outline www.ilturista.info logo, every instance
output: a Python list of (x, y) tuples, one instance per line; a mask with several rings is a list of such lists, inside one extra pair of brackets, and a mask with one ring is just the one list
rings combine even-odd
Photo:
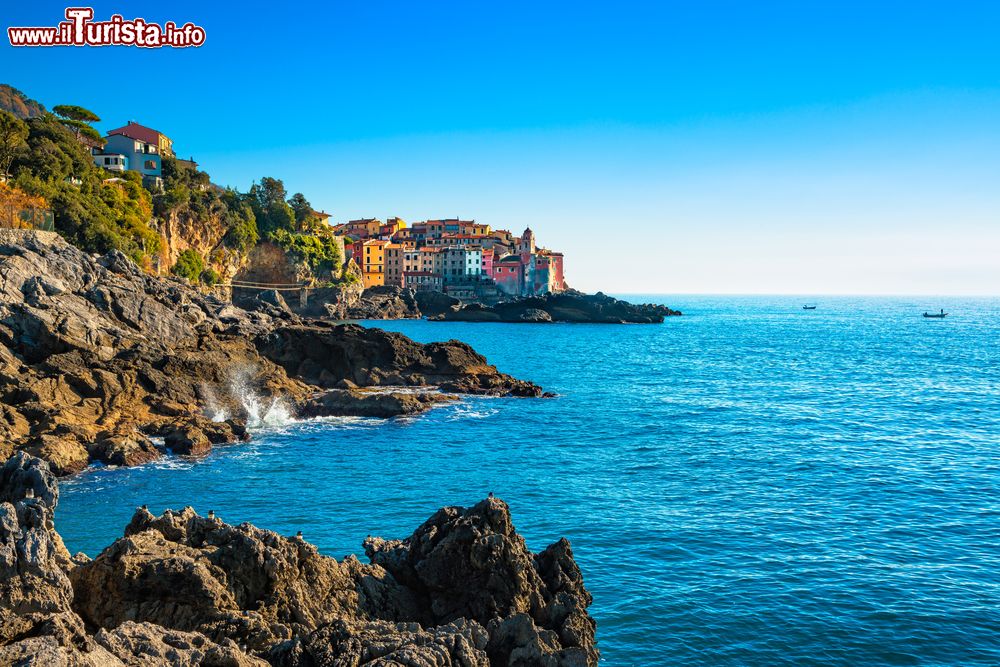
[(180, 27), (171, 21), (161, 25), (138, 18), (127, 20), (115, 13), (108, 21), (93, 21), (94, 11), (88, 7), (70, 7), (65, 10), (65, 20), (54, 27), (8, 27), (7, 32), (11, 46), (17, 47), (62, 46), (131, 46), (147, 48), (172, 47), (179, 48), (200, 46), (205, 42), (206, 34), (204, 29), (189, 22)]

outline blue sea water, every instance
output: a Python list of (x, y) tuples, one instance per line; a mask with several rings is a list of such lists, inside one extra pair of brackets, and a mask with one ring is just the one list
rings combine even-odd
[[(403, 538), (442, 504), (470, 505), (492, 491), (510, 503), (516, 525), (535, 551), (562, 536), (569, 537), (593, 598), (604, 665), (997, 665), (1000, 658), (1000, 299), (822, 297), (816, 311), (803, 311), (801, 297), (676, 297), (656, 299), (686, 312), (660, 325), (518, 325), (402, 321), (371, 323), (425, 341), (455, 338), (469, 342), (503, 370), (559, 393), (557, 399), (469, 399), (416, 418), (385, 421), (350, 419), (294, 424), (261, 432), (254, 443), (224, 447), (198, 463), (172, 459), (135, 469), (94, 470), (63, 484), (57, 525), (70, 549), (94, 554), (121, 534), (135, 507), (215, 509), (228, 523), (247, 521), (290, 535), (299, 529), (329, 556), (357, 553), (366, 534)], [(953, 313), (944, 321), (924, 320), (920, 313), (943, 306)]]

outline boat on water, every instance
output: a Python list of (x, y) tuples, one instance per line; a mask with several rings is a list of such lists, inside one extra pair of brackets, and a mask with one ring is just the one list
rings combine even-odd
[(818, 307), (815, 305), (803, 305), (802, 308), (804, 310), (814, 310)]
[(948, 313), (947, 314), (942, 308), (939, 313), (932, 313), (924, 312), (922, 317), (927, 318), (942, 319), (946, 317)]

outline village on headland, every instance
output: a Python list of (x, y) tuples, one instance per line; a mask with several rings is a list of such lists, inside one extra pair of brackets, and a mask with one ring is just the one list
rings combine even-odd
[[(399, 217), (354, 219), (339, 223), (331, 214), (314, 208), (302, 193), (289, 194), (280, 178), (262, 177), (245, 193), (215, 185), (194, 159), (178, 157), (172, 137), (133, 120), (102, 134), (92, 126), (101, 118), (83, 107), (59, 104), (50, 111), (14, 88), (0, 84), (0, 227), (24, 226), (55, 231), (85, 251), (102, 253), (114, 249), (123, 252), (150, 274), (181, 277), (198, 288), (229, 298), (246, 308), (260, 300), (279, 309), (343, 319), (384, 319), (419, 316), (469, 320), (655, 322), (676, 312), (663, 306), (637, 311), (629, 304), (599, 294), (586, 300), (567, 285), (563, 253), (539, 245), (530, 226), (519, 234), (459, 216), (408, 223)], [(317, 296), (331, 303), (325, 312), (316, 310)], [(493, 307), (518, 301), (518, 312)]]
[[(563, 291), (566, 287), (563, 275), (563, 254), (536, 246), (534, 234), (529, 227), (519, 237), (504, 229), (493, 230), (490, 225), (457, 218), (425, 221), (409, 225), (400, 217), (390, 217), (384, 222), (373, 217), (336, 224), (328, 212), (311, 210), (311, 216), (330, 227), (336, 240), (342, 246), (343, 270), (360, 277), (364, 288), (387, 285), (443, 292), (464, 300), (494, 301), (503, 296), (514, 297), (541, 295)], [(172, 140), (162, 133), (130, 120), (126, 125), (108, 132), (103, 147), (89, 141), (95, 164), (111, 172), (134, 171), (141, 174), (146, 185), (155, 192), (164, 189), (160, 156), (173, 157), (180, 168), (198, 169), (194, 159), (179, 159), (174, 155)]]

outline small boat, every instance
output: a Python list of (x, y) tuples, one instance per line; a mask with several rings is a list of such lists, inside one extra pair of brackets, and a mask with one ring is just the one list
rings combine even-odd
[(804, 305), (802, 306), (803, 310), (814, 310), (818, 307), (815, 305)]
[(923, 315), (924, 318), (931, 318), (942, 319), (946, 317), (948, 313), (946, 313), (943, 309), (938, 313), (932, 313), (924, 312)]

